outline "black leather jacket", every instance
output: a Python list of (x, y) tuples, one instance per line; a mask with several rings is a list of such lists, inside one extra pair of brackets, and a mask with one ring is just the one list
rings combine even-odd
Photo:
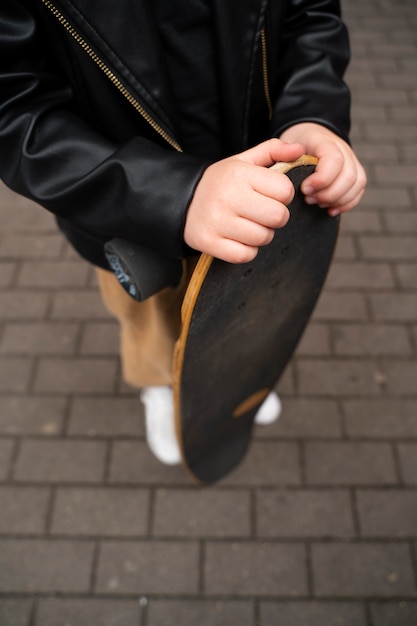
[[(102, 250), (105, 241), (116, 236), (129, 239), (176, 257), (187, 253), (182, 237), (186, 212), (195, 187), (209, 162), (183, 151), (175, 107), (155, 29), (146, 0), (0, 0), (0, 176), (7, 185), (55, 213), (62, 228), (78, 250), (93, 263), (106, 266)], [(296, 122), (311, 121), (321, 123), (347, 139), (349, 128), (349, 94), (342, 77), (350, 55), (346, 30), (340, 19), (339, 0), (212, 0), (219, 61), (221, 110), (225, 157), (279, 133)]]

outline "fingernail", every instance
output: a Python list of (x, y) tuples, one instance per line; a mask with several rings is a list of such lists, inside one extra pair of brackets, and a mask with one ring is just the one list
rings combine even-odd
[(340, 210), (338, 209), (330, 209), (328, 212), (330, 216), (335, 217), (336, 217), (340, 214)]
[(309, 195), (310, 195), (314, 192), (314, 188), (310, 185), (307, 185), (307, 186), (303, 188), (303, 193), (308, 196)]
[(318, 204), (317, 203), (317, 199), (312, 196), (306, 196), (305, 198), (305, 202), (310, 205)]

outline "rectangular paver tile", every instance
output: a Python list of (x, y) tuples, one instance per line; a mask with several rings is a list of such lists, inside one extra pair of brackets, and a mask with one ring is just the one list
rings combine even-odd
[(65, 359), (43, 357), (40, 362), (37, 369), (34, 386), (36, 392), (51, 393), (111, 393), (114, 388), (117, 369), (117, 359), (64, 358)]
[(25, 435), (32, 434), (55, 435), (61, 432), (65, 413), (66, 403), (64, 398), (55, 397), (51, 398), (31, 396), (4, 396), (0, 398), (0, 433), (5, 434), (10, 434)]
[(333, 330), (333, 337), (336, 355), (345, 355), (349, 356), (364, 355), (406, 355), (412, 353), (412, 348), (407, 329), (403, 325), (383, 324), (347, 324), (343, 325), (336, 325)]
[(303, 546), (294, 544), (246, 543), (225, 543), (208, 543), (206, 550), (205, 573), (205, 594), (227, 595), (288, 596), (306, 595), (307, 591), (307, 579), (305, 550)]
[(112, 600), (87, 598), (89, 599), (62, 599), (49, 598), (40, 600), (35, 625), (37, 626), (138, 626), (140, 622), (140, 606), (137, 600)]
[(347, 293), (337, 292), (331, 292), (326, 290), (322, 292), (313, 315), (313, 319), (318, 321), (349, 320), (366, 320), (368, 316), (367, 308), (364, 295), (356, 292)]
[(248, 536), (250, 532), (250, 496), (247, 492), (227, 490), (218, 490), (214, 488), (210, 490), (157, 490), (155, 503), (153, 532), (155, 536), (202, 537), (231, 537)]
[(336, 400), (330, 399), (320, 399), (312, 398), (308, 399), (300, 398), (292, 398), (282, 397), (282, 414), (277, 422), (266, 428), (262, 427), (258, 427), (255, 432), (255, 437), (268, 439), (275, 435), (281, 438), (296, 438), (300, 437), (304, 439), (325, 437), (328, 438), (337, 438), (341, 436), (342, 432), (340, 411)]
[(411, 558), (408, 544), (394, 543), (387, 543), (325, 544), (312, 546), (312, 559), (315, 593), (319, 596), (364, 597), (372, 597), (376, 596), (387, 597), (414, 595), (416, 591)]
[(262, 601), (260, 610), (262, 626), (297, 626), (367, 626), (367, 622), (364, 608), (359, 602), (325, 602), (315, 601), (283, 602)]
[(144, 535), (147, 530), (149, 499), (148, 491), (135, 489), (96, 489), (88, 488), (82, 489), (64, 488), (58, 490), (55, 501), (51, 532), (56, 534), (75, 535), (99, 535), (103, 536)]
[(297, 444), (293, 443), (285, 443), (261, 440), (252, 442), (242, 462), (229, 474), (222, 480), (222, 484), (246, 486), (249, 485), (299, 485), (301, 480), (299, 458), (299, 450)]
[(29, 626), (32, 607), (32, 603), (31, 599), (25, 598), (14, 599), (0, 598), (0, 624), (3, 626)]
[(197, 543), (191, 542), (107, 542), (101, 546), (97, 577), (96, 588), (97, 593), (126, 594), (134, 594), (158, 593), (171, 595), (176, 594), (194, 594), (198, 591), (199, 579), (199, 551)]
[(349, 400), (344, 402), (345, 419), (346, 431), (350, 437), (364, 437), (389, 439), (400, 438), (417, 437), (417, 400), (410, 400), (387, 398), (383, 399)]
[(343, 485), (356, 484), (360, 485), (373, 484), (379, 485), (384, 484), (395, 484), (397, 481), (393, 453), (389, 444), (383, 443), (359, 442), (345, 442), (317, 443), (306, 443), (306, 463), (307, 481), (311, 484)]
[(35, 261), (23, 262), (18, 278), (18, 285), (21, 287), (27, 287), (54, 288), (61, 289), (85, 286), (89, 272), (89, 267), (84, 261)]
[(380, 491), (360, 490), (357, 496), (357, 502), (361, 533), (364, 537), (379, 537), (392, 538), (417, 537), (417, 490), (390, 490)]
[(349, 492), (338, 490), (261, 490), (257, 494), (257, 536), (262, 537), (290, 538), (307, 537), (348, 537), (354, 535), (354, 529)]
[(53, 306), (51, 315), (53, 319), (68, 320), (88, 320), (90, 323), (92, 319), (101, 320), (109, 320), (110, 316), (101, 301), (99, 293), (95, 290), (85, 291), (87, 290), (72, 290), (69, 292), (60, 292), (55, 294), (53, 300)]
[(71, 354), (75, 352), (76, 345), (79, 329), (79, 325), (70, 323), (56, 323), (32, 323), (6, 324), (0, 345), (0, 353), (5, 354)]
[(0, 392), (11, 393), (23, 393), (28, 390), (29, 385), (32, 373), (33, 365), (32, 359), (24, 357), (9, 356), (11, 357), (4, 356), (0, 358)]
[(300, 358), (297, 363), (297, 367), (299, 379), (299, 389), (302, 394), (317, 396), (328, 396), (333, 397), (342, 396), (374, 396), (380, 394), (382, 390), (382, 385), (386, 379), (381, 380), (381, 374), (375, 362), (370, 359), (357, 358), (334, 359)]
[(398, 451), (401, 467), (401, 472), (405, 483), (409, 485), (417, 485), (417, 443), (403, 443), (398, 445)]
[(7, 476), (10, 470), (10, 466), (12, 459), (14, 449), (15, 445), (14, 441), (8, 439), (0, 440), (0, 480), (4, 480)]
[(409, 601), (396, 602), (371, 603), (371, 612), (373, 623), (377, 626), (415, 626), (417, 623), (417, 602)]
[(171, 626), (173, 625), (184, 626), (254, 626), (253, 615), (254, 610), (251, 601), (224, 601), (196, 600), (151, 600), (148, 613), (147, 626)]
[(5, 291), (0, 293), (0, 319), (16, 321), (16, 320), (43, 319), (46, 313), (50, 297), (48, 293), (24, 291)]
[(102, 480), (103, 476), (106, 451), (105, 443), (94, 441), (48, 440), (24, 440), (21, 446), (15, 469), (15, 480), (19, 481), (56, 483), (63, 482), (97, 482)]
[(11, 487), (6, 486), (0, 486), (0, 534), (29, 534), (42, 533), (45, 529), (49, 498), (49, 490), (41, 488)]
[(144, 420), (143, 409), (138, 395), (132, 398), (102, 397), (85, 398), (79, 397), (74, 399), (71, 408), (68, 431), (69, 435), (97, 436), (104, 437), (137, 436), (144, 435)]
[(0, 592), (30, 593), (39, 592), (87, 592), (89, 588), (93, 555), (93, 545), (85, 542), (26, 540), (0, 540)]
[(142, 441), (117, 441), (113, 443), (112, 450), (110, 472), (110, 482), (115, 484), (121, 483), (145, 485), (190, 484), (190, 479), (181, 467), (171, 466), (167, 466), (159, 462), (150, 451), (146, 443)]

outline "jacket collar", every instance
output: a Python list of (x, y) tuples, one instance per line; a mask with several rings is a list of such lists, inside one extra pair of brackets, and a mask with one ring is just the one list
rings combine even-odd
[[(117, 11), (113, 10), (114, 0), (54, 0), (53, 4), (64, 14), (79, 34), (88, 41), (102, 61), (118, 76), (129, 92), (137, 98), (152, 118), (167, 132), (176, 138), (177, 115), (164, 61), (158, 41), (158, 35), (148, 0), (117, 0)], [(245, 144), (245, 131), (248, 100), (253, 69), (252, 65), (255, 42), (259, 40), (259, 33), (267, 0), (212, 0), (216, 35), (219, 52), (218, 68), (222, 98), (222, 115), (230, 152), (238, 150)], [(124, 28), (117, 28), (120, 23)]]

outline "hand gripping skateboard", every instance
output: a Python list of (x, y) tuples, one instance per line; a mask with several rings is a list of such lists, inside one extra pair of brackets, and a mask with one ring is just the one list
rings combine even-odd
[[(317, 160), (313, 157), (305, 156), (292, 163), (278, 163), (272, 167), (287, 175), (293, 183), (296, 193), (290, 207), (290, 220), (284, 228), (278, 229), (272, 242), (262, 248), (252, 263), (235, 265), (202, 254), (191, 277), (182, 306), (182, 331), (176, 345), (173, 367), (176, 430), (185, 467), (198, 483), (207, 484), (217, 481), (235, 468), (244, 457), (249, 447), (255, 414), (263, 401), (276, 384), (291, 357), (312, 313), (326, 277), (337, 239), (339, 219), (330, 217), (319, 207), (306, 205), (299, 184), (314, 171)], [(156, 256), (148, 262), (139, 250), (130, 244), (126, 252), (117, 240), (108, 246), (108, 256), (123, 286), (135, 298), (140, 300), (164, 286), (177, 282), (180, 274), (179, 267), (164, 274), (163, 260), (158, 267)], [(135, 280), (136, 269), (152, 266), (156, 277), (154, 286), (148, 276)]]
[(251, 263), (238, 265), (229, 264), (203, 254), (200, 258), (190, 281), (182, 307), (182, 332), (176, 346), (174, 362), (174, 388), (176, 427), (185, 466), (198, 482), (208, 484), (218, 480), (237, 466), (249, 448), (254, 417), (260, 405), (276, 384), (289, 360), (307, 324), (324, 282), (332, 257), (337, 237), (339, 220), (328, 216), (324, 209), (306, 204), (299, 188), (305, 177), (313, 172), (317, 161), (311, 157), (305, 157), (292, 164), (276, 164), (275, 168), (289, 176), (297, 192), (290, 206), (290, 220), (284, 228), (277, 230), (271, 244), (260, 248), (257, 257)]

